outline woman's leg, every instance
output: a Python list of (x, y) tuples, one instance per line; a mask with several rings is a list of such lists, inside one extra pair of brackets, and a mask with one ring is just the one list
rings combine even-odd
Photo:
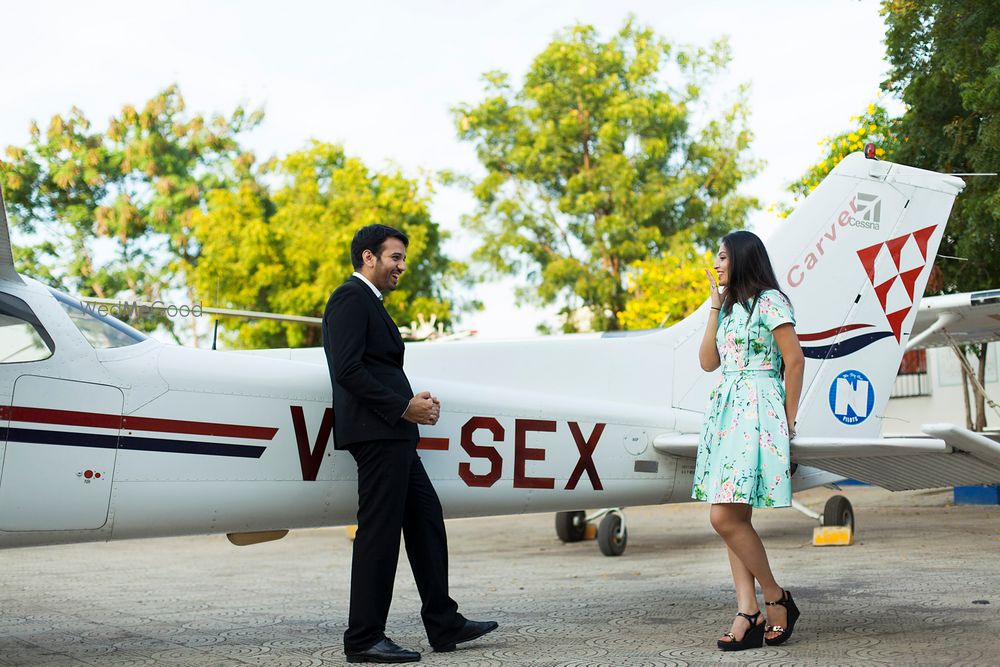
[[(748, 504), (736, 503), (712, 504), (710, 514), (712, 526), (727, 544), (731, 554), (731, 563), (733, 554), (760, 584), (765, 601), (779, 600), (784, 593), (775, 580), (771, 571), (765, 550), (759, 536), (751, 524), (752, 507)], [(767, 610), (769, 624), (785, 626), (787, 620), (787, 611), (782, 605), (774, 605)], [(778, 633), (768, 633), (768, 638), (774, 638)]]
[[(752, 615), (759, 611), (754, 576), (731, 549), (727, 548), (737, 599), (737, 611)], [(740, 641), (746, 631), (750, 629), (749, 623), (743, 617), (735, 616), (730, 632)], [(730, 641), (728, 637), (722, 636), (721, 641)]]

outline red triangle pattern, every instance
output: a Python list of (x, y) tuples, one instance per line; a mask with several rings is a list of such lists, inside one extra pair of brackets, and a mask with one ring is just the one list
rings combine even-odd
[(884, 243), (879, 243), (872, 246), (858, 250), (857, 254), (868, 275), (870, 282), (874, 285), (875, 267), (875, 261)]
[(900, 269), (900, 258), (902, 249), (910, 235), (909, 234), (897, 238), (888, 240), (886, 244), (890, 252), (897, 270), (898, 272)]
[(893, 276), (891, 279), (875, 287), (875, 291), (883, 309), (885, 312), (887, 295), (889, 290), (896, 280), (897, 276)]
[(925, 263), (927, 259), (927, 246), (930, 238), (937, 226), (933, 225), (916, 231), (912, 234), (917, 243)]
[[(875, 292), (897, 342), (901, 342), (901, 331), (904, 320), (911, 310), (915, 289), (915, 284), (926, 265), (929, 240), (938, 225), (934, 225), (856, 251)], [(899, 270), (902, 249), (911, 236), (915, 239), (924, 262), (922, 266), (900, 273), (879, 285), (875, 285), (875, 263), (883, 245), (888, 248), (898, 272)], [(911, 301), (911, 305), (891, 313), (886, 312), (888, 292), (899, 277)]]
[(910, 311), (912, 307), (908, 306), (898, 311), (891, 313), (887, 313), (886, 316), (892, 330), (898, 342), (901, 342), (901, 327), (906, 316)]
[(900, 274), (900, 278), (911, 301), (913, 301), (915, 284), (925, 265)]

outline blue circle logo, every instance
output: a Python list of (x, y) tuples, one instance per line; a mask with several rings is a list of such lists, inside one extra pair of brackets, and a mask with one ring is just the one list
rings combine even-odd
[(835, 418), (848, 425), (856, 425), (865, 421), (871, 413), (875, 400), (875, 391), (871, 382), (862, 372), (855, 370), (848, 370), (839, 374), (834, 380), (830, 387), (829, 400), (831, 410)]

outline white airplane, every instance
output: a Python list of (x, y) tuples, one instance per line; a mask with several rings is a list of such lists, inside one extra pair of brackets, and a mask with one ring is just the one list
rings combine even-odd
[[(356, 467), (349, 454), (331, 447), (331, 389), (322, 350), (272, 350), (257, 355), (167, 346), (15, 271), (5, 215), (0, 218), (0, 548), (221, 532), (239, 545), (279, 538), (289, 529), (351, 524), (356, 513)], [(673, 328), (638, 332), (573, 335), (516, 342), (462, 341), (410, 345), (405, 366), (414, 388), (432, 390), (443, 401), (440, 422), (421, 431), (422, 458), (449, 517), (557, 511), (689, 501), (697, 436), (710, 388), (718, 378), (699, 369), (696, 353), (707, 315), (707, 304)], [(797, 437), (792, 447), (796, 491), (850, 477), (896, 490), (1000, 481), (1000, 444), (951, 424), (925, 427), (926, 437), (880, 438), (881, 419), (954, 198), (964, 186), (959, 178), (855, 156), (846, 158), (767, 241), (776, 271), (794, 305), (807, 361)], [(627, 535), (622, 513), (614, 509), (600, 522), (601, 550), (620, 553)], [(846, 500), (826, 509), (839, 520), (854, 520)], [(570, 514), (563, 530), (575, 535), (580, 514)], [(959, 313), (977, 306), (952, 304)]]

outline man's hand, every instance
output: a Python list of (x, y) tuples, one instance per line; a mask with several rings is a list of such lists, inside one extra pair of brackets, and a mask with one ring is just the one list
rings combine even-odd
[(428, 392), (424, 390), (411, 398), (402, 418), (413, 423), (424, 425), (433, 425), (437, 423), (440, 415), (440, 401)]

